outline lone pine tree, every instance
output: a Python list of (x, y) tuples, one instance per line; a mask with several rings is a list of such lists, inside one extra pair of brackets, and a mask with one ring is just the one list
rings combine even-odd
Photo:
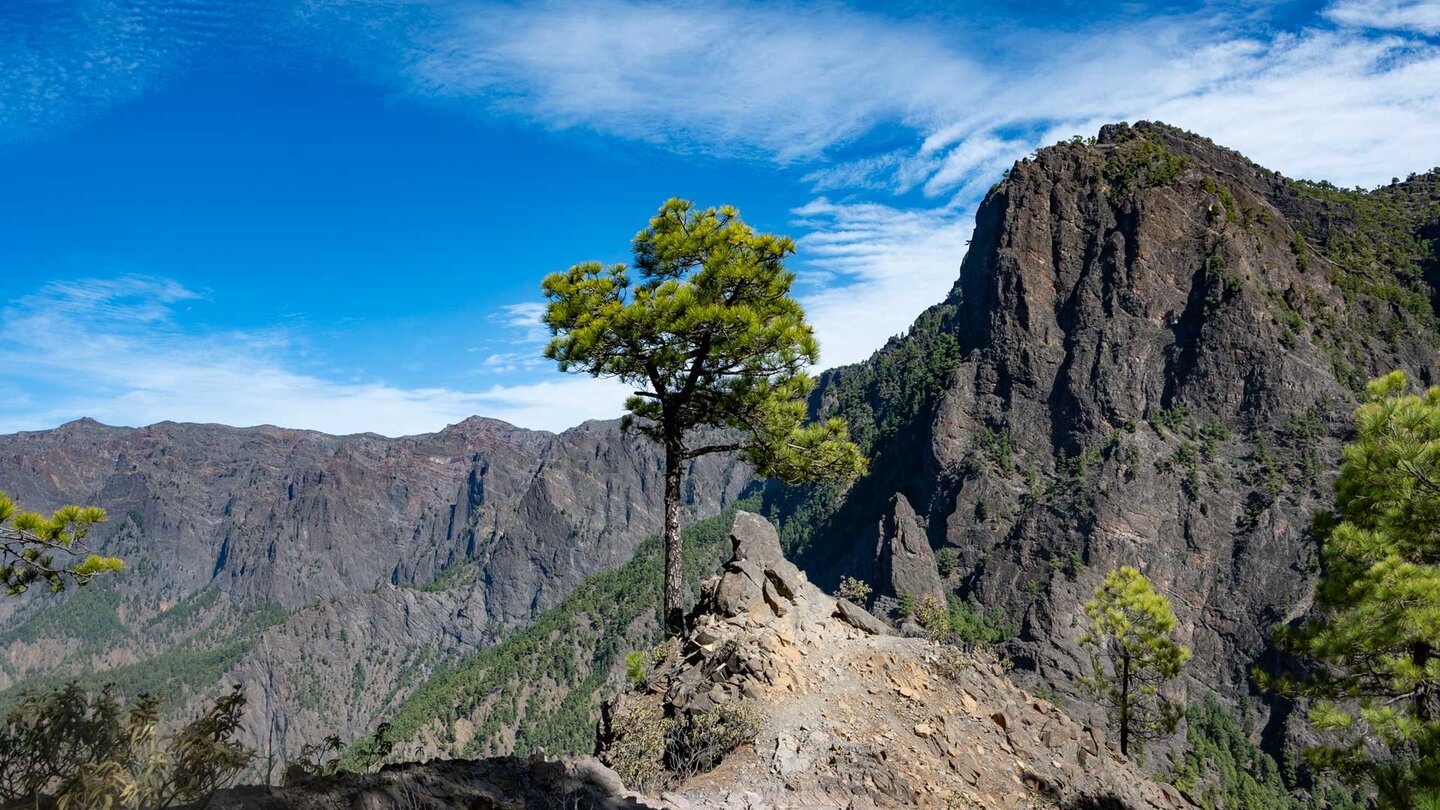
[(1397, 371), (1370, 383), (1368, 400), (1356, 410), (1356, 439), (1345, 447), (1336, 489), (1335, 513), (1317, 516), (1316, 527), (1322, 538), (1323, 571), (1316, 587), (1313, 613), (1302, 625), (1279, 632), (1281, 646), (1313, 660), (1318, 667), (1302, 680), (1260, 677), (1279, 690), (1313, 699), (1309, 719), (1316, 727), (1337, 732), (1337, 743), (1308, 751), (1310, 762), (1353, 779), (1374, 782), (1381, 806), (1393, 808), (1440, 807), (1440, 583), (1440, 388), (1432, 387), (1422, 395), (1407, 394), (1407, 376)]
[(1126, 566), (1111, 572), (1084, 609), (1090, 624), (1080, 642), (1092, 650), (1093, 674), (1080, 685), (1105, 705), (1112, 727), (1118, 730), (1122, 754), (1129, 755), (1133, 741), (1151, 740), (1173, 730), (1182, 710), (1160, 695), (1160, 685), (1177, 676), (1192, 653), (1170, 638), (1176, 621), (1167, 597), (1155, 592), (1150, 581), (1134, 567)]
[[(685, 466), (693, 459), (710, 453), (739, 452), (760, 474), (788, 482), (849, 479), (863, 472), (865, 461), (839, 418), (806, 425), (806, 397), (815, 383), (805, 370), (819, 361), (818, 344), (798, 302), (789, 295), (795, 277), (782, 263), (794, 252), (794, 243), (786, 237), (754, 232), (731, 206), (696, 210), (689, 201), (671, 199), (632, 241), (636, 274), (623, 264), (584, 263), (545, 278), (542, 289), (549, 300), (544, 319), (553, 336), (544, 353), (564, 370), (620, 379), (632, 387), (625, 424), (658, 442), (664, 450), (665, 487), (663, 612), (667, 632), (678, 632), (682, 625), (681, 480)], [(706, 428), (719, 428), (706, 434), (710, 443), (695, 444), (696, 432)]]

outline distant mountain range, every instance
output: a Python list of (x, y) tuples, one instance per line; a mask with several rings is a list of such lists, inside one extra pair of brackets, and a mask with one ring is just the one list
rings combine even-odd
[[(28, 508), (44, 510), (72, 502), (102, 505), (110, 520), (94, 538), (96, 546), (127, 560), (125, 573), (57, 598), (38, 593), (1, 603), (0, 700), (12, 698), (18, 689), (81, 673), (91, 682), (114, 680), (127, 692), (158, 691), (177, 707), (211, 694), (221, 682), (241, 681), (250, 697), (252, 745), (284, 755), (331, 732), (351, 737), (365, 732), (438, 664), (482, 648), (560, 600), (589, 575), (624, 564), (662, 518), (661, 458), (647, 438), (621, 433), (617, 422), (588, 423), (556, 435), (474, 417), (435, 434), (391, 439), (369, 434), (339, 437), (309, 431), (163, 423), (140, 429), (114, 428), (83, 419), (53, 430), (0, 436), (0, 488)], [(691, 519), (715, 514), (756, 484), (747, 468), (734, 460), (712, 458), (696, 461), (687, 480)]]

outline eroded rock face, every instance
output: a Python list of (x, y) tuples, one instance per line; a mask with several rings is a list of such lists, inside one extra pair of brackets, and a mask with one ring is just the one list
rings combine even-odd
[[(611, 719), (644, 706), (666, 716), (711, 711), (728, 702), (748, 706), (762, 721), (755, 741), (732, 752), (714, 769), (661, 792), (659, 800), (672, 808), (971, 807), (1090, 807), (1180, 809), (1194, 806), (1171, 787), (1155, 783), (1118, 753), (1100, 731), (1080, 725), (1051, 704), (1036, 700), (1008, 682), (990, 659), (973, 657), (919, 639), (898, 637), (858, 606), (827, 596), (782, 557), (774, 530), (757, 516), (740, 513), (733, 535), (737, 553), (721, 576), (707, 583), (687, 625), (691, 628), (641, 686), (621, 696), (606, 712)], [(601, 729), (600, 754), (608, 757), (616, 742), (613, 725)]]

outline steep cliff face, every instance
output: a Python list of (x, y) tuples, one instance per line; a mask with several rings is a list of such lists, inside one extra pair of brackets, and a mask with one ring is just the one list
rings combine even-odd
[(1196, 651), (1189, 673), (1192, 697), (1214, 690), (1230, 697), (1245, 689), (1248, 669), (1265, 657), (1271, 628), (1305, 611), (1317, 562), (1310, 517), (1328, 504), (1329, 482), (1360, 386), (1372, 375), (1400, 367), (1428, 385), (1439, 356), (1429, 283), (1436, 273), (1434, 239), (1440, 216), (1440, 173), (1366, 193), (1290, 181), (1198, 136), (1160, 125), (1106, 126), (1097, 142), (1059, 144), (1017, 164), (980, 207), (974, 237), (951, 295), (867, 363), (830, 372), (815, 398), (818, 410), (845, 415), (871, 445), (872, 473), (842, 496), (817, 492), (796, 515), (827, 514), (813, 532), (786, 530), (806, 548), (803, 563), (827, 585), (843, 574), (889, 579), (868, 556), (875, 543), (862, 529), (890, 518), (897, 493), (913, 504), (933, 548), (951, 548), (960, 561), (948, 586), (985, 604), (1001, 606), (1021, 630), (1007, 649), (1019, 666), (1064, 693), (1087, 666), (1078, 651), (1082, 604), (1106, 573), (1121, 565), (1139, 565), (1175, 603), (1181, 639)]
[[(111, 517), (93, 544), (127, 560), (125, 574), (57, 600), (37, 594), (0, 604), (0, 689), (95, 670), (127, 687), (159, 690), (177, 706), (201, 698), (221, 680), (244, 683), (252, 708), (250, 742), (282, 756), (331, 732), (357, 737), (438, 664), (484, 646), (561, 600), (588, 575), (620, 566), (661, 522), (660, 458), (646, 439), (621, 433), (616, 423), (587, 423), (556, 436), (474, 417), (435, 434), (389, 439), (373, 435), (339, 437), (305, 431), (164, 423), (140, 429), (111, 428), (84, 420), (50, 431), (0, 436), (0, 487), (29, 508), (46, 509), (73, 502), (103, 505)], [(736, 500), (753, 476), (735, 461), (711, 456), (690, 470), (689, 508), (695, 516), (713, 515)]]
[[(456, 564), (478, 563), (487, 587), (485, 615), (500, 622), (525, 618), (590, 572), (624, 561), (660, 514), (660, 495), (654, 485), (659, 455), (642, 438), (623, 435), (615, 423), (588, 423), (557, 436), (476, 417), (434, 434), (391, 439), (369, 434), (339, 437), (308, 431), (163, 423), (140, 429), (110, 428), (84, 419), (55, 430), (0, 437), (0, 489), (40, 510), (75, 501), (103, 505), (112, 519), (98, 546), (127, 556), (133, 571), (119, 583), (126, 590), (147, 590), (171, 604), (210, 584), (244, 605), (275, 604), (287, 609), (388, 582), (395, 585), (428, 583)], [(749, 481), (745, 472), (722, 458), (695, 465), (694, 508), (712, 513)]]

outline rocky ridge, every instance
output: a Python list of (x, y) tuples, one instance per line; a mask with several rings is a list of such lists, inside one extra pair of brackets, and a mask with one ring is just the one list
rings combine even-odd
[(748, 706), (761, 721), (755, 741), (732, 752), (713, 770), (684, 780), (658, 796), (673, 808), (791, 808), (916, 806), (1009, 808), (1050, 807), (1189, 808), (1191, 803), (1168, 785), (1158, 784), (1122, 757), (1101, 731), (1077, 723), (1054, 705), (1034, 698), (1009, 683), (995, 661), (915, 638), (900, 638), (858, 606), (827, 596), (782, 555), (776, 530), (760, 516), (740, 511), (732, 531), (733, 555), (721, 575), (707, 582), (683, 638), (638, 687), (622, 695), (608, 710), (609, 723), (601, 728), (600, 756), (613, 758), (622, 743), (623, 716), (649, 707), (666, 716), (704, 713), (729, 703)]

